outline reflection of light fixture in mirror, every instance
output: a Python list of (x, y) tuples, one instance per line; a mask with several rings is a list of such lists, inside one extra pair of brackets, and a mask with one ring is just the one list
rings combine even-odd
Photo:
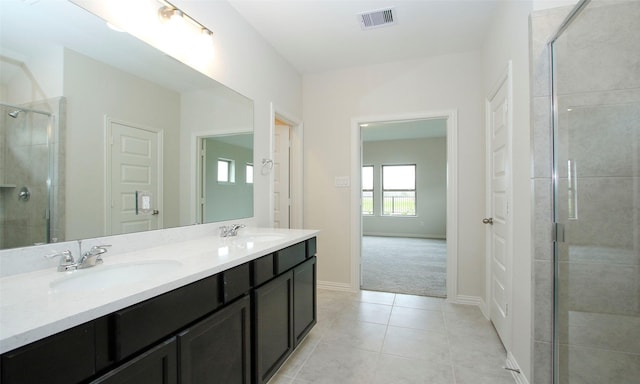
[(212, 37), (214, 33), (191, 17), (187, 15), (182, 11), (168, 2), (163, 1), (162, 3), (166, 4), (159, 8), (158, 13), (161, 19), (169, 24), (174, 26), (173, 28), (181, 29), (188, 23), (190, 23), (199, 29), (201, 35), (206, 37), (210, 43)]

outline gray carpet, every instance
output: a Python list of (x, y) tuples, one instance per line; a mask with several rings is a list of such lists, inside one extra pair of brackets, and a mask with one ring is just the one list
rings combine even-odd
[(364, 236), (362, 246), (362, 289), (407, 294), (438, 297), (446, 297), (446, 240), (410, 238)]

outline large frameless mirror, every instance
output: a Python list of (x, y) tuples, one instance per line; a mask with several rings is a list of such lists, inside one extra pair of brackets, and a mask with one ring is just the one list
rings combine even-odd
[[(197, 223), (253, 217), (253, 180), (245, 174), (253, 161), (253, 102), (245, 97), (128, 34), (112, 30), (98, 17), (67, 1), (35, 2), (5, 0), (0, 3), (0, 214), (0, 249), (187, 225)], [(226, 159), (235, 162), (235, 185), (224, 183), (202, 185), (202, 164), (192, 141), (194, 137), (214, 139), (219, 136), (224, 139), (217, 148), (221, 153), (208, 152), (207, 161)], [(223, 187), (242, 187), (242, 193), (229, 193)], [(228, 153), (242, 154), (237, 159)]]

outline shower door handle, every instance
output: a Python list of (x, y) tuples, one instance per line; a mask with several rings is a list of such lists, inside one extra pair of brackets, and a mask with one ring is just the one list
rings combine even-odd
[(481, 221), (485, 224), (488, 224), (493, 225), (493, 218), (485, 218)]

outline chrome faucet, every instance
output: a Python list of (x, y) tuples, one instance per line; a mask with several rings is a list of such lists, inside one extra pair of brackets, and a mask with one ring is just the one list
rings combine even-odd
[(62, 252), (45, 255), (46, 258), (60, 257), (60, 262), (57, 271), (60, 272), (72, 271), (78, 269), (83, 269), (95, 266), (101, 264), (103, 261), (101, 257), (102, 254), (107, 252), (106, 248), (112, 245), (101, 245), (99, 246), (94, 246), (88, 251), (82, 254), (80, 260), (76, 262), (72, 255), (71, 251), (67, 250)]
[(74, 270), (77, 268), (77, 264), (75, 262), (70, 250), (64, 250), (66, 251), (52, 253), (54, 254), (45, 255), (45, 257), (50, 259), (56, 257), (60, 257), (60, 260), (57, 271), (60, 272), (64, 272)]
[(111, 247), (111, 245), (100, 245), (98, 246), (94, 246), (88, 251), (82, 254), (82, 258), (78, 261), (77, 266), (78, 269), (82, 269), (92, 267), (96, 265), (102, 264), (103, 260), (101, 257), (101, 255), (107, 252), (107, 247)]
[(220, 236), (223, 237), (237, 236), (238, 229), (245, 228), (245, 225), (239, 224), (232, 224), (234, 225), (227, 226), (223, 226), (219, 227), (220, 231)]

